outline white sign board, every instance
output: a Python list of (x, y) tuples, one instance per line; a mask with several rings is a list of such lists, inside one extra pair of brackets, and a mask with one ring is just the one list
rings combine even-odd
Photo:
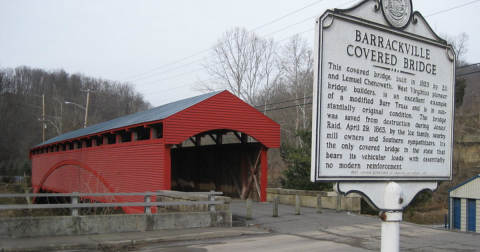
[(402, 21), (400, 27), (393, 27), (392, 23), (385, 18), (387, 13), (376, 6), (346, 10), (328, 10), (317, 21), (316, 49), (317, 53), (314, 92), (312, 162), (312, 181), (407, 181), (416, 180), (429, 181), (450, 180), (452, 176), (452, 168), (454, 76), (455, 68), (453, 50), (431, 30), (419, 13), (411, 14), (410, 22)]

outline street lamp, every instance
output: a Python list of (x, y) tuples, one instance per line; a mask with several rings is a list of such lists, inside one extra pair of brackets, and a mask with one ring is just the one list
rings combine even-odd
[(65, 104), (72, 104), (77, 106), (83, 109), (84, 110), (85, 110), (84, 128), (88, 127), (87, 126), (88, 110), (84, 107), (78, 104), (71, 102), (65, 101)]

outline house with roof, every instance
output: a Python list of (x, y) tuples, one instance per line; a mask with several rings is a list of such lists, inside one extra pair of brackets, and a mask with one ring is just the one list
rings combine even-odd
[[(239, 198), (251, 198), (261, 201), (266, 201), (268, 158), (268, 149), (280, 147), (280, 126), (275, 122), (227, 91), (219, 91), (178, 101), (57, 136), (31, 148), (30, 155), (32, 162), (32, 185), (35, 193), (44, 192), (66, 193), (71, 192), (92, 193), (141, 192), (163, 190), (198, 191), (223, 191), (224, 195)], [(126, 196), (113, 199), (119, 202), (138, 201), (137, 196)], [(125, 213), (139, 213), (143, 209), (134, 207), (124, 207)]]
[(449, 227), (452, 229), (457, 229), (463, 231), (480, 232), (480, 175), (478, 175), (456, 186), (448, 191), (449, 199)]

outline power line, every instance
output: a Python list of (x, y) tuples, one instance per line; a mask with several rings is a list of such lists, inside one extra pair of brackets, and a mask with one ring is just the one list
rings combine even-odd
[[(480, 63), (473, 63), (475, 64), (464, 65), (466, 66), (456, 67), (456, 69), (458, 69), (465, 68), (473, 66), (479, 66), (480, 64)], [(479, 71), (469, 72), (470, 73), (456, 74), (455, 77), (457, 77), (467, 75), (478, 73), (480, 72), (480, 69)]]
[[(137, 79), (131, 80), (129, 81), (136, 81), (148, 78), (165, 73), (181, 68), (182, 68), (189, 65), (203, 61), (205, 59), (200, 59), (180, 66), (158, 73), (143, 77)], [(139, 84), (142, 85), (144, 84)]]
[[(194, 54), (173, 62), (146, 72), (129, 77), (123, 80), (123, 81), (152, 72), (160, 69), (174, 64), (184, 60), (195, 56), (208, 51), (214, 47), (209, 47), (211, 48), (206, 49)], [(304, 7), (293, 12), (283, 16), (275, 20), (254, 29), (248, 32), (249, 33), (255, 31), (271, 24), (287, 17), (293, 14), (312, 6), (324, 0), (320, 0)], [(171, 69), (158, 73), (132, 80), (128, 81), (136, 81), (144, 79), (151, 77), (177, 69), (205, 60), (204, 59), (200, 59)], [(262, 38), (276, 33), (304, 22), (316, 17), (316, 15), (291, 25), (278, 30), (267, 35), (260, 37)], [(339, 6), (337, 8), (348, 4), (357, 1), (353, 0)]]
[(480, 64), (480, 63), (473, 63), (475, 64), (471, 64), (459, 67), (456, 67), (456, 69), (458, 69), (474, 66), (479, 66)]
[[(208, 48), (199, 52), (183, 58), (167, 64), (151, 70), (132, 76), (124, 79), (123, 81), (149, 73), (166, 67), (182, 61), (198, 55), (208, 51), (212, 49), (212, 47)], [(281, 17), (275, 20), (256, 28), (250, 31), (251, 32), (255, 31), (271, 24), (287, 17), (293, 14), (312, 6), (318, 3), (323, 1), (324, 0), (320, 0), (308, 5), (288, 14)]]
[[(299, 98), (297, 99), (289, 100), (273, 103), (255, 106), (253, 107), (255, 108), (268, 106), (280, 104), (295, 101), (308, 99), (313, 97), (312, 96), (308, 96), (306, 97)], [(283, 109), (289, 108), (306, 105), (310, 105), (313, 103), (308, 103), (298, 104), (294, 105), (277, 108), (267, 109), (260, 111), (261, 112), (273, 111)], [(184, 87), (192, 85), (199, 82), (194, 82), (196, 83), (193, 83), (177, 87), (159, 91), (146, 94), (148, 95), (157, 93), (167, 91)], [(456, 77), (466, 75), (477, 73), (480, 73), (480, 71), (477, 71), (473, 72), (464, 74), (456, 75)], [(208, 81), (216, 79), (214, 78), (211, 78), (203, 81)], [(471, 64), (474, 65), (476, 64)], [(461, 68), (463, 67), (458, 67)]]
[[(186, 57), (181, 59), (167, 64), (157, 68), (151, 70), (146, 72), (129, 77), (122, 80), (123, 81), (125, 81), (133, 78), (139, 76), (156, 71), (157, 70), (164, 68), (171, 65), (175, 64), (184, 60), (195, 56), (210, 50), (212, 48), (209, 48), (202, 51)], [(167, 70), (166, 72), (168, 72)], [(152, 76), (154, 76), (153, 74)], [(135, 81), (134, 79), (133, 81)]]
[[(125, 80), (149, 73), (168, 66), (179, 62), (210, 50), (214, 47), (209, 48), (204, 50), (200, 52), (184, 58), (171, 63), (160, 67), (144, 73), (140, 74), (124, 79)], [(206, 59), (200, 59), (171, 69), (158, 73), (132, 80), (128, 81), (136, 81), (144, 79), (162, 74), (168, 72), (199, 62)], [(282, 19), (300, 11), (318, 3), (324, 0), (321, 0), (304, 7), (284, 16), (252, 30), (247, 33), (250, 33)], [(291, 25), (287, 26), (269, 34), (259, 37), (263, 38), (279, 32), (299, 24), (310, 20), (316, 17), (318, 15), (315, 15)], [(357, 1), (353, 0), (339, 6), (337, 8), (348, 4)], [(245, 46), (246, 44), (240, 45)], [(276, 42), (281, 42), (280, 40)], [(211, 57), (210, 55), (207, 59)], [(145, 85), (144, 83), (140, 85)], [(309, 31), (314, 29), (310, 29)], [(234, 39), (230, 40), (231, 41)]]
[(457, 6), (444, 10), (431, 14), (430, 14), (424, 17), (429, 17), (442, 13), (455, 9), (471, 4), (477, 2), (479, 2), (480, 0), (476, 0), (462, 5)]
[(324, 0), (320, 0), (304, 7), (293, 12), (279, 18), (275, 20), (263, 25), (252, 30), (253, 31), (260, 29), (271, 24), (287, 17), (300, 11), (316, 4), (323, 1)]
[[(127, 78), (128, 79), (148, 73), (165, 67), (179, 62), (197, 55), (201, 53), (206, 52), (214, 47), (210, 47), (210, 48), (171, 63), (152, 70), (144, 73), (140, 74)], [(168, 80), (186, 75), (203, 69), (205, 68), (200, 68), (192, 71), (167, 78), (146, 83), (140, 84), (135, 84), (138, 86), (146, 85), (163, 81)], [(280, 18), (270, 22), (255, 29), (249, 32), (252, 32), (291, 15), (324, 0), (321, 0), (316, 2), (295, 11)], [(476, 0), (465, 4), (454, 7), (435, 13), (426, 16), (424, 17), (428, 17), (445, 12), (471, 4), (480, 1), (480, 0)], [(204, 60), (204, 59), (191, 62), (183, 65), (163, 72), (152, 75), (138, 79), (136, 80), (144, 79), (164, 73)], [(262, 37), (262, 38), (273, 34), (291, 27), (298, 24), (309, 20), (314, 17), (309, 18), (301, 21), (271, 33)], [(147, 94), (148, 95), (176, 89), (181, 88), (192, 85), (197, 83), (199, 81), (192, 83), (173, 88), (168, 89), (155, 92)], [(274, 43), (278, 43), (294, 36), (313, 30), (313, 28), (284, 39)], [(475, 71), (471, 73), (456, 75), (457, 76), (461, 76), (476, 73)], [(347, 3), (340, 6), (342, 6), (355, 1), (351, 1)], [(214, 78), (206, 80), (206, 81), (214, 79)], [(471, 66), (477, 64), (472, 64)], [(466, 65), (462, 67), (467, 67)]]
[(200, 71), (201, 70), (206, 69), (204, 68), (199, 68), (201, 69), (192, 70), (192, 71), (181, 74), (167, 78), (162, 79), (153, 81), (147, 83), (139, 84), (134, 85), (136, 86), (141, 86), (155, 83), (168, 80), (183, 76), (191, 73)]
[[(195, 72), (205, 69), (205, 67), (198, 69), (188, 72), (171, 77), (163, 79), (152, 81), (147, 83), (139, 84), (134, 85), (136, 86), (140, 86), (144, 85), (151, 84), (163, 81), (168, 80), (179, 77)], [(276, 44), (298, 35), (314, 30), (314, 28), (301, 32), (296, 34), (290, 37), (274, 42), (274, 44)], [(191, 85), (197, 83), (197, 82), (193, 83), (188, 85)], [(217, 64), (213, 64), (213, 65), (217, 65), (222, 63), (218, 63)], [(174, 88), (170, 89), (167, 90), (169, 90), (176, 89)], [(247, 52), (246, 52), (244, 53), (249, 53)], [(182, 86), (180, 87), (185, 87), (183, 86)], [(148, 94), (153, 94), (151, 93), (150, 93)], [(156, 91), (155, 93), (157, 93)]]
[(310, 102), (310, 103), (297, 104), (295, 105), (287, 106), (278, 108), (266, 109), (258, 112), (265, 112), (279, 110), (289, 108), (297, 107), (302, 106), (314, 104)]
[[(297, 99), (289, 100), (273, 103), (262, 105), (254, 106), (255, 108), (260, 107), (275, 105), (285, 103), (295, 101), (308, 99), (313, 97), (311, 96), (307, 96), (305, 97), (299, 98)], [(269, 111), (280, 109), (289, 108), (302, 105), (308, 105), (313, 103), (303, 103), (305, 104), (300, 104), (283, 107), (278, 108), (268, 109), (262, 111), (260, 112)], [(456, 75), (456, 77), (466, 75), (477, 73), (480, 73), (480, 69), (479, 71), (476, 71), (464, 74)], [(468, 66), (463, 66), (461, 67), (457, 67), (456, 69), (467, 67)], [(476, 65), (480, 64), (480, 63), (476, 63), (476, 64), (467, 65), (470, 66)]]
[(311, 96), (307, 96), (309, 97), (304, 97), (296, 99), (284, 101), (273, 103), (261, 105), (255, 106), (253, 107), (262, 107), (267, 106), (280, 104), (294, 101), (303, 100), (308, 99), (313, 97)]
[[(256, 28), (248, 32), (250, 33), (257, 30), (267, 26), (271, 24), (287, 17), (291, 15), (309, 7), (323, 1), (324, 0), (320, 0), (297, 10), (293, 12), (283, 16), (275, 20), (263, 25)], [(289, 28), (296, 25), (312, 19), (316, 17), (317, 16), (313, 16), (306, 19), (291, 25), (283, 28), (271, 33), (261, 37), (262, 38), (276, 33)], [(477, 0), (472, 2), (461, 5), (454, 7), (435, 13), (425, 16), (428, 17), (435, 15), (455, 9), (480, 1), (480, 0)], [(174, 62), (168, 65), (170, 65), (176, 63), (183, 60), (197, 55), (212, 49), (214, 47), (210, 47), (210, 48), (204, 50), (191, 56), (182, 59)], [(198, 60), (193, 62), (162, 72), (163, 73), (168, 72), (191, 64), (196, 63), (203, 60)], [(343, 6), (352, 2), (355, 2), (355, 0), (346, 3), (337, 7), (337, 8)], [(162, 73), (157, 73), (159, 74), (152, 75), (142, 78), (141, 79), (142, 79), (157, 75)], [(157, 69), (159, 68), (155, 69), (153, 70), (159, 70)]]
[[(181, 68), (185, 66), (205, 60), (214, 56), (214, 55), (193, 62), (168, 70), (162, 72), (137, 79), (131, 80), (132, 81), (136, 81), (144, 79), (158, 75), (177, 69)], [(181, 74), (169, 78), (148, 82), (149, 83), (139, 84), (135, 84), (133, 85), (138, 86), (145, 85), (162, 81), (171, 79), (195, 72), (206, 68), (204, 67), (199, 69)], [(264, 36), (263, 36), (259, 38), (263, 38), (271, 35), (291, 27), (299, 24), (306, 21), (310, 20), (316, 16), (314, 16), (307, 19), (301, 21), (292, 25), (288, 26), (276, 31)], [(274, 44), (277, 44), (294, 36), (313, 30), (314, 28), (307, 30), (300, 33), (298, 33), (290, 37), (274, 42)], [(238, 45), (240, 46), (244, 46), (249, 44), (241, 44), (243, 45)], [(247, 53), (251, 52), (252, 51), (248, 51)], [(217, 63), (216, 65), (220, 64), (221, 63)]]
[(468, 73), (460, 74), (454, 76), (457, 77), (467, 75), (478, 73), (480, 73), (480, 69), (479, 71), (476, 71)]
[[(182, 68), (182, 67), (203, 61), (206, 59), (213, 57), (213, 55), (207, 57), (203, 59), (197, 60), (180, 66), (158, 73), (154, 74), (144, 77), (136, 79), (129, 81), (136, 81), (159, 75), (163, 73), (169, 72), (176, 69)], [(260, 37), (261, 38), (263, 38), (274, 34), (294, 26), (299, 24), (310, 20), (316, 17), (317, 16), (313, 16), (296, 23), (280, 29), (275, 31), (271, 33)], [(292, 36), (275, 42), (274, 44), (280, 43), (281, 42), (294, 36), (313, 30), (315, 28), (313, 28), (300, 33), (298, 33)], [(164, 79), (143, 84), (135, 84), (135, 86), (137, 86), (149, 84), (154, 83), (160, 81), (171, 79), (172, 78), (166, 78), (168, 79)], [(182, 76), (186, 74), (187, 74), (201, 70), (206, 68), (203, 68), (192, 71), (172, 77), (173, 78)], [(249, 44), (249, 43), (240, 45), (238, 46), (245, 46)], [(213, 47), (209, 48), (212, 49)], [(253, 31), (248, 32), (249, 33)]]
[[(198, 83), (202, 81), (197, 81), (189, 84), (188, 84), (167, 89), (154, 92), (150, 92), (150, 93), (144, 95), (146, 96), (159, 93), (172, 90), (181, 88), (193, 85)], [(215, 78), (209, 78), (211, 79), (203, 80), (204, 81), (211, 81), (217, 79)]]
[[(168, 78), (154, 81), (147, 83), (141, 84), (136, 85), (140, 86), (159, 82), (183, 76), (190, 73), (198, 71), (203, 69), (205, 68), (200, 68), (202, 69), (193, 70), (193, 71), (182, 74)], [(188, 86), (193, 85), (198, 83), (200, 81), (197, 81), (192, 83), (176, 87), (158, 91), (149, 93), (145, 95), (145, 96), (159, 93), (176, 89), (179, 89)], [(456, 75), (456, 77), (472, 74), (480, 72), (480, 71), (479, 71), (468, 73)], [(293, 35), (298, 35), (309, 31), (313, 29), (309, 29), (309, 30)], [(209, 81), (217, 79), (215, 78), (209, 78), (211, 79), (203, 80), (204, 81)], [(470, 66), (479, 65), (480, 63), (474, 63), (476, 64), (467, 65)], [(276, 43), (280, 42), (287, 39), (292, 38), (290, 37), (284, 39), (277, 42)], [(461, 67), (457, 67), (456, 69), (467, 67), (468, 66), (463, 66)], [(310, 97), (306, 97), (304, 98), (299, 98), (301, 99), (305, 99)], [(266, 104), (269, 105), (274, 105), (272, 104)], [(266, 106), (264, 105), (260, 105), (262, 106)], [(261, 107), (257, 106), (255, 107)]]
[[(283, 16), (282, 17), (249, 31), (249, 33), (264, 27), (280, 20), (300, 11), (320, 2), (324, 0), (321, 0), (306, 6), (293, 12)], [(199, 62), (206, 59), (201, 59), (185, 64), (181, 66), (158, 73), (137, 79), (136, 79), (130, 81), (136, 81), (144, 79), (162, 74), (168, 72)], [(214, 47), (210, 47), (210, 48), (195, 54), (179, 60), (166, 65), (144, 73), (134, 76), (126, 79), (129, 79), (141, 75), (148, 73), (179, 62), (207, 51), (212, 49)], [(136, 86), (146, 85), (179, 77), (188, 74), (202, 70), (203, 68), (195, 70), (186, 73), (177, 75), (175, 76), (142, 84), (133, 84)], [(261, 38), (266, 37), (299, 24), (310, 20), (317, 16), (313, 16), (288, 26), (266, 35), (262, 36)], [(434, 15), (452, 10), (458, 8), (480, 1), (480, 0), (476, 0), (465, 4), (454, 7), (435, 13), (425, 16), (429, 17)], [(338, 7), (340, 7), (355, 1), (350, 1)], [(284, 40), (275, 42), (278, 43)], [(206, 58), (213, 57), (210, 56)]]

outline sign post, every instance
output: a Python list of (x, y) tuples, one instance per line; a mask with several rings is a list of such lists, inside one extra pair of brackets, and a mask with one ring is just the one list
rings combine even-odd
[(455, 56), (452, 47), (436, 35), (419, 12), (413, 12), (411, 0), (365, 0), (348, 9), (328, 10), (317, 19), (313, 121), (312, 136), (312, 181), (335, 181), (335, 191), (346, 194), (353, 192), (362, 193), (368, 201), (379, 210), (382, 221), (382, 251), (399, 251), (399, 223), (402, 219), (402, 211), (421, 190), (436, 190), (438, 181), (451, 180), (452, 176)]

